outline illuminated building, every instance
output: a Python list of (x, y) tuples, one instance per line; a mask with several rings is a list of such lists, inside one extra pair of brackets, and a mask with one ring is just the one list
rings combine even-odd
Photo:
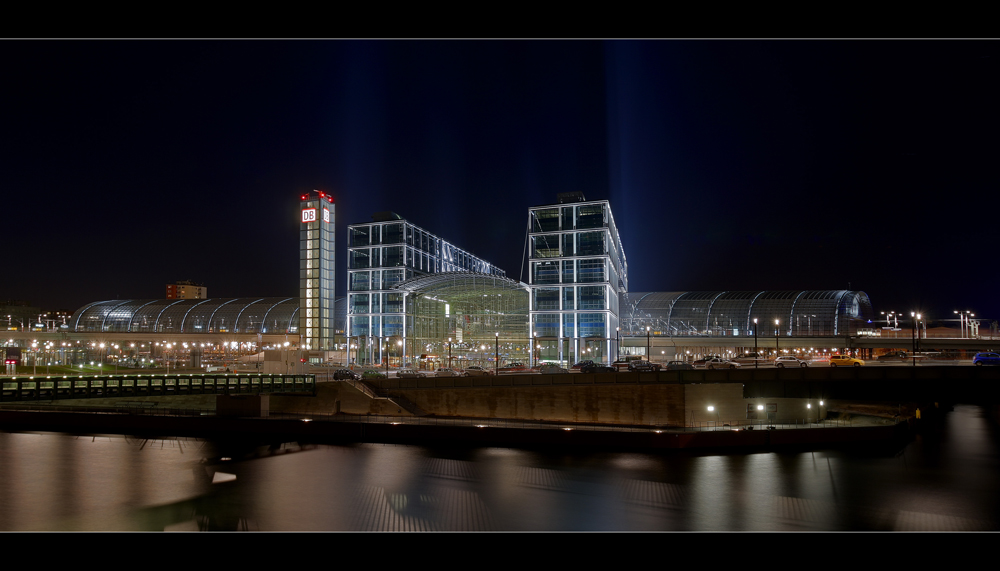
[(379, 212), (372, 216), (372, 222), (348, 226), (347, 334), (360, 349), (361, 359), (370, 362), (381, 362), (386, 349), (383, 339), (394, 338), (393, 342), (406, 344), (406, 339), (413, 334), (413, 323), (406, 320), (406, 290), (394, 288), (404, 281), (433, 274), (452, 272), (468, 272), (504, 277), (506, 273), (495, 266), (403, 219), (394, 212)]
[(628, 291), (627, 263), (608, 200), (587, 201), (581, 192), (558, 194), (559, 204), (529, 208), (529, 236), (530, 334), (541, 354), (541, 359), (572, 363), (585, 359), (601, 362), (614, 361), (614, 343), (616, 339), (619, 316), (619, 297)]
[(207, 299), (207, 288), (202, 284), (191, 281), (179, 281), (175, 283), (166, 285), (166, 299)]
[(300, 347), (309, 350), (334, 350), (334, 326), (333, 322), (335, 259), (334, 251), (335, 243), (335, 211), (332, 198), (327, 192), (313, 191), (300, 195), (300, 264), (299, 297), (300, 301), (299, 322)]

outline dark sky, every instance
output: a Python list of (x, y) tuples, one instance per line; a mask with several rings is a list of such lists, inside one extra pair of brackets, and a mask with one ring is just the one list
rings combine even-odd
[(297, 203), (299, 192), (320, 188), (336, 196), (338, 296), (345, 292), (345, 227), (387, 209), (505, 269), (509, 277), (520, 277), (528, 206), (554, 203), (558, 192), (583, 191), (588, 199), (610, 199), (629, 261), (630, 291), (856, 288), (868, 292), (877, 311), (920, 309), (938, 318), (966, 308), (988, 318), (1000, 318), (995, 257), (1000, 184), (1000, 43), (983, 41), (128, 41), (0, 41), (0, 163), (5, 261), (0, 299), (21, 299), (42, 307), (75, 309), (90, 301), (119, 298), (163, 298), (165, 283), (188, 278), (206, 283), (210, 296), (297, 296)]

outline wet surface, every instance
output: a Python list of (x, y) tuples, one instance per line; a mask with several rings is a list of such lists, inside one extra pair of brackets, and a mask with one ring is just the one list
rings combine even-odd
[(499, 448), (451, 449), (375, 444), (348, 446), (277, 444), (268, 447), (187, 440), (140, 440), (116, 437), (0, 433), (0, 529), (5, 530), (496, 531), (791, 531), (800, 530), (971, 531), (1000, 529), (1000, 452), (995, 428), (978, 407), (958, 406), (935, 428), (927, 430), (905, 446), (748, 453), (567, 453)]

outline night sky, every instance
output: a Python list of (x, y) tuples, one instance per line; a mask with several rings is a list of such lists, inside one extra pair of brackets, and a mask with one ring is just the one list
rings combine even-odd
[(554, 203), (558, 192), (582, 191), (588, 199), (609, 199), (628, 256), (630, 291), (793, 289), (853, 289), (868, 292), (876, 312), (920, 310), (937, 318), (965, 308), (991, 320), (1000, 318), (995, 256), (1000, 184), (1000, 43), (982, 41), (122, 41), (0, 41), (0, 176), (5, 254), (0, 300), (17, 299), (47, 309), (71, 309), (103, 299), (164, 298), (164, 284), (185, 278), (205, 283), (211, 297), (298, 296), (298, 193), (315, 188), (336, 197), (337, 296), (346, 289), (346, 227), (388, 209), (526, 281), (521, 269), (528, 207)]

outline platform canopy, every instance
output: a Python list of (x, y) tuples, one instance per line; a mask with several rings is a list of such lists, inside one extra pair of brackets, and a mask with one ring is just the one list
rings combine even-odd
[(621, 331), (623, 335), (645, 335), (648, 327), (652, 336), (753, 336), (755, 325), (759, 336), (774, 336), (776, 332), (784, 336), (838, 336), (873, 327), (874, 312), (866, 292), (842, 290), (809, 290), (805, 291), (712, 291), (690, 292), (632, 292), (622, 295)]

